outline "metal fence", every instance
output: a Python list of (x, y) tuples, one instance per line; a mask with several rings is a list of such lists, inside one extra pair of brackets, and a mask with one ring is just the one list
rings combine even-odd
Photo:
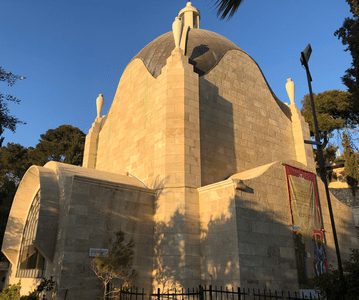
[(326, 300), (319, 296), (313, 295), (305, 296), (296, 292), (292, 293), (283, 291), (259, 290), (239, 288), (235, 289), (221, 288), (214, 287), (210, 286), (199, 286), (198, 288), (194, 289), (166, 291), (167, 292), (162, 291), (158, 288), (156, 292), (146, 294), (143, 289), (139, 291), (138, 289), (120, 289), (111, 291), (108, 300), (288, 300), (311, 299)]

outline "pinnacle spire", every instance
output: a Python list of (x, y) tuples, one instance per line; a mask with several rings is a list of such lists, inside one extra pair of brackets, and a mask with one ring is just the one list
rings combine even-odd
[(182, 20), (184, 28), (195, 28), (199, 29), (200, 14), (199, 10), (192, 6), (192, 2), (188, 1), (186, 7), (182, 9), (179, 13), (178, 17)]

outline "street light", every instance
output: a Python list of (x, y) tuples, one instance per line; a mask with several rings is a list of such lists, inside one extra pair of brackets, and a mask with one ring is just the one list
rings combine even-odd
[(320, 161), (320, 170), (321, 178), (325, 186), (326, 194), (331, 222), (334, 240), (340, 276), (341, 284), (343, 289), (345, 284), (344, 280), (342, 264), (339, 247), (336, 231), (333, 213), (331, 203), (329, 191), (326, 177), (326, 173), (322, 149), (322, 144), (320, 141), (320, 139), (318, 127), (312, 90), (311, 84), (312, 78), (309, 71), (308, 61), (312, 52), (311, 44), (308, 45), (302, 53), (301, 51), (301, 56), (300, 60), (303, 66), (305, 67), (306, 71), (309, 89), (314, 122), (315, 130), (315, 141), (303, 141), (308, 144), (313, 144), (317, 146), (318, 153)]

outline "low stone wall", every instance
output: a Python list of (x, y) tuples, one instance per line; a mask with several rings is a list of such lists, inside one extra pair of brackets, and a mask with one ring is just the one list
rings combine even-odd
[[(353, 195), (351, 187), (347, 184), (345, 177), (344, 168), (344, 166), (343, 167), (337, 168), (334, 169), (330, 171), (332, 180), (328, 185), (330, 192), (340, 201), (344, 204), (351, 207), (354, 206), (359, 205), (359, 198), (358, 200), (359, 189), (355, 196)], [(344, 165), (344, 161), (343, 164)]]
[(331, 182), (329, 185), (329, 189), (332, 194), (339, 200), (344, 204), (350, 207), (352, 207), (358, 205), (359, 205), (359, 202), (358, 195), (359, 189), (355, 196), (353, 195), (352, 190), (345, 182), (345, 187), (331, 187), (333, 186)]
[(354, 196), (351, 187), (347, 183), (343, 174), (345, 168), (338, 168), (333, 170), (336, 175), (337, 181), (333, 181), (329, 183), (329, 190), (339, 201), (347, 206), (352, 208), (354, 220), (356, 228), (358, 240), (359, 238), (359, 187)]

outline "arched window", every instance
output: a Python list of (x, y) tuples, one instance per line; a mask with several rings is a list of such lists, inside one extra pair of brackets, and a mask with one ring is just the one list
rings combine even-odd
[(24, 229), (21, 246), (16, 277), (42, 277), (45, 265), (45, 260), (33, 243), (35, 239), (37, 230), (39, 213), (40, 207), (40, 189), (36, 194), (32, 202), (31, 207), (28, 214)]

